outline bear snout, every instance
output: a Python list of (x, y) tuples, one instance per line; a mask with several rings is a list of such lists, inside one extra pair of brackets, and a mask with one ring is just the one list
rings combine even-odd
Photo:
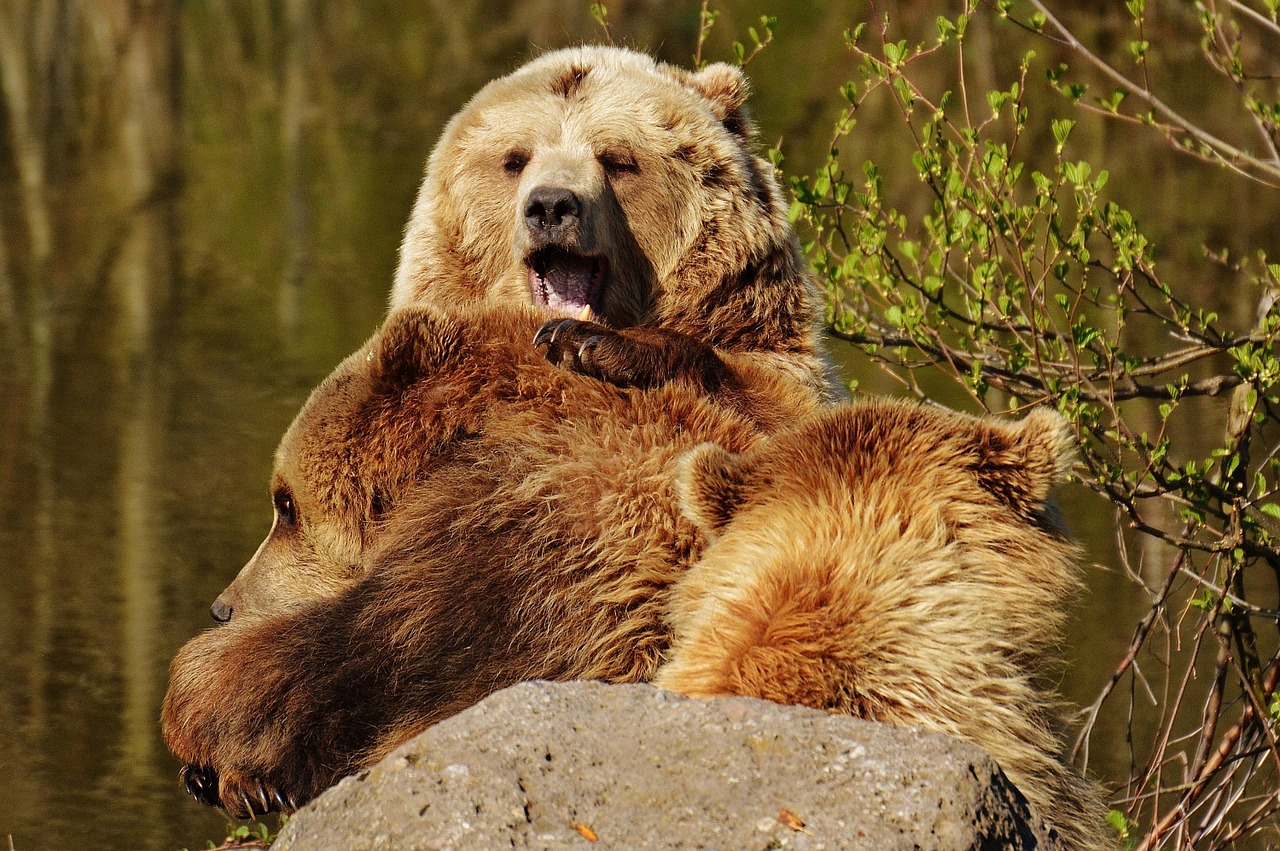
[(210, 614), (215, 621), (221, 624), (229, 622), (232, 618), (234, 610), (232, 606), (225, 602), (219, 596), (210, 607)]
[(531, 191), (526, 200), (524, 213), (526, 225), (535, 243), (540, 244), (563, 241), (566, 233), (580, 221), (582, 205), (577, 195), (566, 187), (540, 186)]

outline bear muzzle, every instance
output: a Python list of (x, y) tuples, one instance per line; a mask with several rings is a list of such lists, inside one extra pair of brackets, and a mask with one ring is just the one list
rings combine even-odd
[(563, 187), (539, 186), (530, 192), (525, 205), (525, 222), (536, 242), (541, 241), (563, 241), (562, 233), (577, 226), (581, 218), (582, 204), (575, 192)]

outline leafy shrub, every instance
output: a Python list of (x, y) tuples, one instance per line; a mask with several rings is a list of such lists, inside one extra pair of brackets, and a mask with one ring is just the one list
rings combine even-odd
[[(1168, 157), (1185, 155), (1219, 163), (1243, 180), (1280, 188), (1280, 105), (1274, 81), (1280, 71), (1276, 4), (1200, 3), (1190, 28), (1163, 20), (1162, 38), (1191, 43), (1235, 95), (1241, 125), (1257, 130), (1258, 154), (1228, 143), (1173, 110), (1151, 90), (1146, 67), (1154, 39), (1142, 0), (1127, 0), (1128, 76), (1091, 51), (1041, 3), (994, 3), (997, 32), (1025, 35), (1046, 54), (1064, 54), (1084, 70), (1040, 60), (1029, 49), (1009, 79), (978, 97), (965, 75), (971, 25), (994, 10), (967, 0), (959, 14), (936, 18), (936, 33), (912, 43), (885, 16), (844, 33), (859, 74), (841, 89), (845, 102), (824, 167), (791, 179), (796, 223), (807, 236), (811, 263), (828, 288), (832, 333), (856, 345), (909, 393), (935, 396), (943, 376), (979, 409), (1015, 409), (1051, 403), (1073, 423), (1082, 448), (1078, 479), (1114, 509), (1122, 570), (1150, 600), (1127, 650), (1096, 699), (1086, 712), (1073, 755), (1084, 761), (1098, 714), (1117, 703), (1131, 746), (1129, 777), (1101, 777), (1114, 792), (1112, 821), (1128, 846), (1217, 848), (1265, 828), (1280, 809), (1280, 768), (1276, 589), (1280, 571), (1278, 335), (1280, 267), (1260, 250), (1238, 263), (1207, 251), (1203, 262), (1258, 304), (1252, 327), (1233, 327), (1212, 311), (1196, 304), (1156, 267), (1152, 239), (1108, 193), (1109, 173), (1071, 154), (1080, 109), (1142, 126), (1169, 139)], [(839, 154), (862, 113), (887, 104), (898, 113), (916, 184), (906, 192), (928, 199), (911, 213), (889, 203), (888, 165), (870, 161), (854, 169)], [(1047, 85), (1062, 95), (1056, 115), (1030, 114), (1028, 89)], [(1171, 439), (1191, 430), (1214, 446), (1197, 457)], [(1154, 566), (1130, 563), (1132, 548), (1160, 554)], [(1089, 76), (1102, 81), (1103, 97), (1089, 97)]]

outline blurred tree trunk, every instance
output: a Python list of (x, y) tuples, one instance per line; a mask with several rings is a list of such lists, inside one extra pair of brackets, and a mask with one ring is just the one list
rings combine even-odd
[[(53, 368), (53, 303), (51, 272), (53, 237), (46, 191), (45, 151), (39, 139), (42, 126), (40, 106), (33, 100), (30, 82), (47, 69), (33, 66), (25, 46), (39, 42), (35, 19), (39, 6), (36, 2), (0, 4), (0, 81), (10, 133), (9, 142), (19, 182), (20, 205), (27, 250), (23, 262), (13, 255), (13, 268), (21, 269), (28, 284), (28, 314), (24, 325), (11, 279), (6, 273), (0, 284), (6, 291), (3, 298), (14, 310), (6, 332), (16, 350), (29, 353), (28, 361), (15, 357), (27, 379), (28, 401), (28, 444), (33, 456), (33, 481), (30, 497), (33, 522), (31, 556), (34, 561), (32, 577), (32, 616), (28, 634), (33, 647), (48, 651), (54, 625), (51, 573), (55, 554), (54, 519), (56, 498), (53, 460), (48, 439)], [(28, 670), (28, 693), (31, 697), (31, 726), (38, 737), (47, 719), (45, 700), (48, 672), (36, 664)]]
[(282, 334), (291, 346), (296, 346), (301, 332), (304, 284), (309, 260), (311, 217), (304, 161), (304, 138), (311, 107), (311, 97), (307, 82), (312, 66), (312, 10), (310, 0), (286, 0), (286, 49), (281, 111), (281, 139), (284, 167), (283, 183), (286, 196), (285, 263), (281, 278), (278, 305)]
[[(29, 347), (32, 357), (30, 366), (36, 400), (43, 399), (39, 391), (47, 389), (51, 338), (51, 294), (48, 290), (50, 260), (52, 256), (52, 227), (45, 193), (46, 185), (45, 151), (40, 141), (43, 121), (39, 104), (33, 101), (30, 83), (46, 68), (32, 66), (25, 45), (38, 42), (33, 15), (39, 6), (8, 3), (0, 7), (0, 79), (10, 131), (10, 144), (19, 181), (20, 198), (28, 248), (25, 266), (31, 285), (30, 326), (21, 342)], [(33, 425), (43, 426), (43, 407), (36, 404)], [(2, 298), (16, 306), (17, 300), (12, 289)], [(14, 333), (22, 333), (15, 322)], [(0, 285), (9, 283), (7, 276)]]
[(165, 510), (159, 497), (167, 491), (157, 472), (166, 454), (167, 417), (164, 403), (168, 396), (176, 290), (180, 272), (180, 242), (176, 195), (181, 135), (181, 24), (178, 0), (153, 0), (129, 5), (123, 15), (110, 18), (119, 64), (112, 74), (118, 122), (116, 151), (117, 189), (124, 214), (122, 237), (109, 278), (119, 301), (117, 365), (122, 402), (118, 476), (122, 644), (118, 655), (124, 690), (121, 724), (121, 769), (129, 786), (144, 785), (162, 756), (155, 730), (164, 658), (160, 566), (165, 558), (157, 531), (165, 527), (155, 519)]

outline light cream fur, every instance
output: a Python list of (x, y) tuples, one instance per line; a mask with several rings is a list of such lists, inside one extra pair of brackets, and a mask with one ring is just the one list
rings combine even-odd
[(818, 295), (787, 218), (787, 204), (770, 163), (754, 153), (754, 130), (743, 108), (749, 88), (739, 69), (717, 63), (695, 73), (660, 63), (645, 55), (612, 47), (579, 47), (552, 52), (485, 86), (447, 125), (433, 151), (404, 238), (391, 299), (393, 309), (419, 300), (454, 306), (486, 299), (510, 303), (529, 303), (530, 234), (523, 223), (528, 197), (538, 187), (555, 186), (573, 190), (584, 208), (573, 239), (575, 252), (605, 258), (608, 273), (596, 307), (597, 319), (612, 328), (650, 327), (682, 333), (713, 347), (732, 367), (743, 361), (777, 371), (816, 393), (829, 394), (819, 343)]

